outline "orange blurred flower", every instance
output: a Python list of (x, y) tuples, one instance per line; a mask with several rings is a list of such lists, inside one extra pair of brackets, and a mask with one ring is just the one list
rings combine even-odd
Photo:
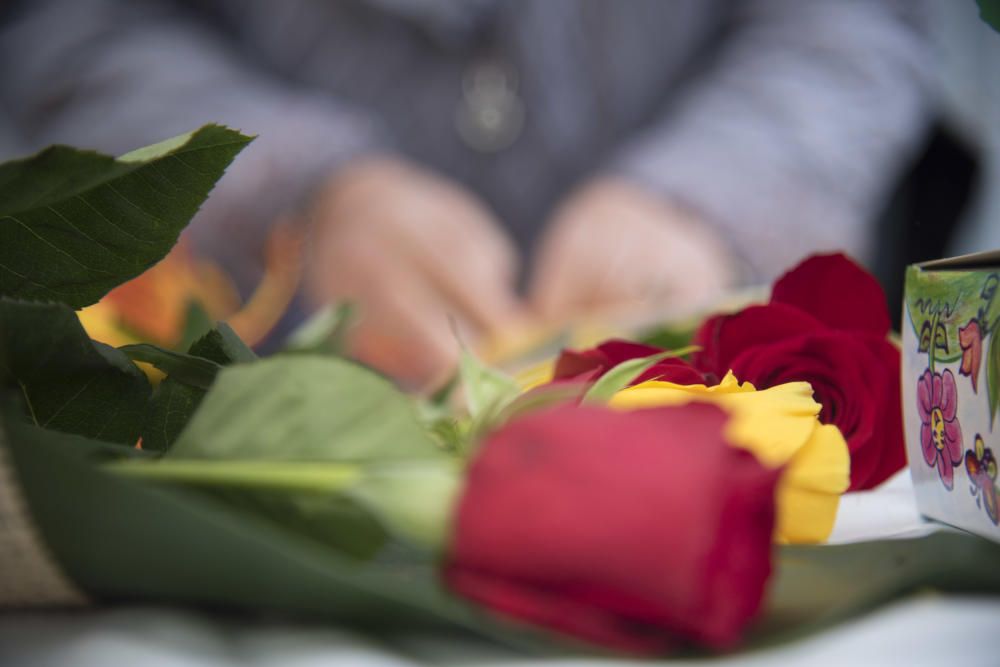
[(288, 307), (297, 289), (301, 270), (302, 233), (286, 222), (275, 227), (266, 243), (264, 275), (250, 298), (243, 304), (231, 279), (216, 264), (195, 256), (183, 238), (164, 259), (136, 278), (115, 288), (100, 301), (78, 312), (81, 323), (92, 338), (116, 346), (145, 341), (171, 348), (180, 344), (191, 305), (198, 305), (212, 321), (225, 320), (248, 345), (258, 344), (277, 323)]

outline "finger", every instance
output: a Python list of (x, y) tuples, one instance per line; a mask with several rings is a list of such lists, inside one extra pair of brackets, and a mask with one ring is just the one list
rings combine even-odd
[(514, 289), (513, 280), (506, 268), (484, 260), (479, 248), (472, 247), (458, 249), (453, 259), (441, 258), (425, 255), (416, 259), (426, 273), (430, 281), (452, 308), (455, 315), (472, 323), (475, 328), (483, 332), (493, 332), (503, 329), (524, 318), (522, 304)]
[(432, 225), (429, 220), (420, 221), (422, 229), (411, 229), (411, 235), (397, 235), (395, 240), (406, 245), (404, 249), (410, 260), (428, 279), (451, 306), (455, 315), (470, 322), (480, 331), (489, 332), (499, 330), (522, 318), (524, 308), (514, 288), (518, 263), (517, 256), (510, 243), (498, 230), (494, 219), (478, 210), (452, 202), (441, 201)]
[(348, 337), (349, 350), (353, 356), (412, 387), (422, 386), (453, 367), (458, 356), (458, 345), (448, 325), (448, 309), (416, 270), (375, 237), (342, 235), (329, 241), (335, 245), (325, 254), (327, 265), (319, 268), (322, 284), (317, 297), (317, 301), (350, 300), (358, 305), (359, 318)]
[(553, 233), (544, 240), (532, 268), (532, 278), (529, 290), (529, 300), (536, 313), (553, 323), (561, 325), (581, 312), (589, 300), (594, 289), (595, 275), (603, 270), (602, 260), (582, 234), (583, 226), (576, 224), (570, 227), (565, 223), (556, 223)]

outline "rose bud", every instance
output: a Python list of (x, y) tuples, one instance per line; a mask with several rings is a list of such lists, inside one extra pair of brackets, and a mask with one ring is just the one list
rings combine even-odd
[(458, 506), (444, 578), (453, 590), (501, 613), (600, 645), (641, 653), (660, 652), (691, 641), (717, 648), (732, 647), (759, 608), (771, 567), (772, 534), (775, 519), (774, 492), (779, 472), (761, 465), (751, 454), (730, 445), (725, 436), (726, 413), (713, 405), (696, 404), (619, 413), (602, 407), (563, 406), (514, 420), (487, 438), (473, 461)]

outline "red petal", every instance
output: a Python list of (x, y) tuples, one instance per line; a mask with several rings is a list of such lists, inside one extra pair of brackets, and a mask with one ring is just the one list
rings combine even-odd
[(513, 420), (485, 441), (471, 464), (457, 512), (445, 577), (452, 589), (507, 614), (588, 640), (638, 651), (661, 647), (677, 639), (698, 641), (718, 647), (731, 645), (757, 610), (770, 569), (773, 493), (779, 472), (765, 468), (751, 456), (729, 445), (724, 438), (725, 413), (712, 405), (692, 405), (620, 413), (599, 407), (561, 407)]
[(860, 484), (856, 486), (852, 476), (852, 490), (874, 488), (905, 467), (907, 463), (901, 397), (901, 355), (899, 349), (887, 340), (874, 338), (867, 341), (868, 346), (880, 361), (884, 370), (885, 383), (879, 422), (881, 429), (874, 434), (875, 440), (879, 445), (881, 451), (877, 466), (866, 479), (856, 480)]
[(749, 348), (807, 333), (825, 331), (827, 327), (810, 315), (794, 307), (782, 304), (769, 304), (749, 307), (733, 315), (715, 317), (705, 322), (695, 335), (693, 343), (703, 348), (692, 355), (694, 366), (699, 370), (722, 377), (730, 368), (734, 358)]
[(891, 327), (884, 291), (873, 276), (845, 255), (839, 253), (827, 255), (814, 255), (783, 275), (773, 286), (771, 303), (782, 303), (801, 309), (827, 325), (837, 329), (865, 331), (880, 336), (885, 336)]
[(562, 380), (580, 377), (596, 371), (598, 376), (607, 368), (607, 359), (600, 353), (594, 350), (578, 351), (564, 348), (556, 362), (552, 380)]
[(764, 388), (791, 381), (808, 381), (813, 386), (816, 400), (823, 405), (821, 420), (839, 426), (851, 452), (851, 491), (872, 488), (905, 466), (905, 448), (903, 440), (899, 380), (899, 351), (884, 339), (828, 329), (749, 348), (733, 360), (732, 368), (737, 377)]

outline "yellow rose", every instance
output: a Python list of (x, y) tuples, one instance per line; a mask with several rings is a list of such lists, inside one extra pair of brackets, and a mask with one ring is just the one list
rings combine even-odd
[(765, 466), (786, 467), (776, 494), (778, 512), (775, 539), (781, 542), (796, 543), (815, 543), (825, 541), (832, 530), (841, 495), (849, 486), (850, 456), (844, 437), (835, 426), (819, 424), (818, 417), (821, 407), (812, 397), (813, 391), (808, 382), (793, 382), (758, 391), (748, 382), (741, 383), (729, 372), (719, 385), (682, 385), (657, 381), (648, 381), (622, 390), (611, 399), (610, 406), (619, 409), (634, 409), (702, 401), (718, 405), (731, 414), (726, 434), (734, 444), (752, 452)]

